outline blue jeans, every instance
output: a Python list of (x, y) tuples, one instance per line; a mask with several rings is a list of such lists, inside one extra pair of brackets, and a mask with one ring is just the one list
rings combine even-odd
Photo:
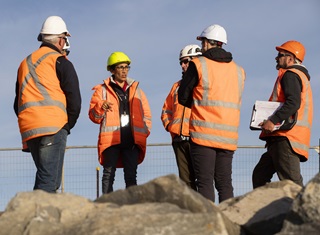
[(61, 184), (63, 163), (66, 146), (68, 132), (64, 129), (62, 129), (56, 133), (57, 134), (38, 137), (27, 141), (28, 148), (30, 149), (33, 159), (37, 169), (36, 175), (35, 179), (34, 190), (40, 189), (54, 194)]

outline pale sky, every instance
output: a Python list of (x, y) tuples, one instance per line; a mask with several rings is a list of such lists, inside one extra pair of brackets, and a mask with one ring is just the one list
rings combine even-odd
[(10, 0), (1, 3), (0, 14), (0, 27), (1, 33), (0, 42), (3, 55), (0, 60), (1, 127), (0, 148), (13, 147), (21, 147), (21, 140), (16, 117), (13, 110), (13, 104), (15, 92), (16, 72), (21, 61), (40, 46), (37, 37), (43, 22), (49, 15), (58, 15), (64, 19), (72, 36), (70, 39), (71, 51), (69, 58), (76, 70), (79, 78), (82, 97), (82, 108), (79, 120), (68, 138), (68, 146), (81, 145), (96, 145), (99, 127), (88, 119), (88, 110), (92, 92), (91, 88), (100, 83), (110, 75), (106, 68), (106, 62), (110, 54), (115, 51), (123, 51), (131, 58), (132, 62), (129, 76), (140, 82), (140, 86), (146, 94), (151, 106), (153, 126), (147, 143), (167, 143), (171, 141), (169, 133), (164, 130), (160, 118), (162, 105), (173, 83), (181, 79), (181, 69), (178, 59), (180, 50), (187, 44), (201, 44), (196, 39), (203, 29), (212, 24), (219, 24), (227, 30), (228, 44), (223, 48), (232, 53), (235, 61), (245, 69), (247, 75), (242, 103), (239, 145), (264, 145), (258, 138), (259, 132), (250, 130), (249, 125), (252, 107), (256, 100), (268, 100), (277, 75), (275, 59), (277, 53), (275, 47), (289, 40), (297, 40), (304, 44), (306, 51), (304, 64), (310, 72), (314, 103), (314, 116), (311, 145), (318, 145), (319, 116), (320, 60), (320, 26), (320, 2), (316, 0), (271, 0), (267, 1), (245, 0), (241, 1), (221, 0), (158, 0), (76, 1), (38, 1), (34, 0), (22, 1)]

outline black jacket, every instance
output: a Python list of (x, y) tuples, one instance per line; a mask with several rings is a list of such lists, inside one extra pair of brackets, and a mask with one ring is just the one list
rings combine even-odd
[[(290, 71), (286, 71), (281, 81), (281, 85), (285, 96), (285, 101), (282, 107), (271, 117), (270, 116), (270, 121), (275, 124), (280, 122), (283, 120), (285, 120), (297, 112), (300, 107), (301, 103), (302, 82), (300, 77), (295, 73)], [(299, 65), (294, 65), (289, 67), (288, 68), (288, 69), (293, 68), (297, 69), (303, 72), (307, 76), (308, 80), (310, 80), (310, 76), (307, 69), (303, 66)]]

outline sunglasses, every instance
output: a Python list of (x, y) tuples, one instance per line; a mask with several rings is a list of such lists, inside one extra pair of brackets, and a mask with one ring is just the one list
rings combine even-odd
[(290, 56), (290, 54), (284, 54), (278, 53), (277, 58), (286, 57), (286, 56)]
[(185, 59), (180, 61), (180, 65), (184, 64), (188, 64), (190, 60), (191, 59)]

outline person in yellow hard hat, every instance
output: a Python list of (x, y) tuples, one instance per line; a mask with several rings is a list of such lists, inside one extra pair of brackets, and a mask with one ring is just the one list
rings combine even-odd
[[(268, 101), (273, 101), (282, 102), (283, 104), (268, 120), (260, 124), (262, 129), (259, 139), (266, 141), (267, 152), (262, 155), (259, 162), (254, 168), (252, 178), (254, 188), (265, 185), (270, 182), (275, 172), (281, 180), (291, 180), (297, 184), (303, 186), (303, 179), (300, 172), (300, 162), (307, 161), (310, 144), (310, 140), (313, 114), (313, 105), (312, 92), (310, 82), (310, 76), (306, 67), (302, 64), (305, 54), (305, 48), (300, 42), (291, 40), (286, 42), (280, 46), (275, 47), (278, 53), (275, 59), (278, 72), (278, 76), (275, 83), (274, 88)], [(275, 124), (280, 123), (292, 116), (296, 116), (296, 124), (290, 129), (282, 130), (282, 129), (274, 131)]]
[(133, 79), (128, 77), (131, 61), (129, 57), (123, 52), (114, 52), (109, 56), (107, 64), (107, 70), (111, 72), (111, 76), (104, 80), (103, 83), (98, 85), (93, 88), (94, 92), (90, 101), (89, 116), (90, 120), (95, 123), (100, 125), (100, 130), (98, 142), (98, 149), (99, 163), (103, 166), (102, 189), (103, 194), (113, 192), (113, 184), (115, 176), (116, 168), (124, 168), (124, 177), (126, 188), (137, 184), (137, 167), (144, 159), (146, 151), (146, 141), (151, 129), (151, 111), (145, 94), (139, 87), (139, 82)]

